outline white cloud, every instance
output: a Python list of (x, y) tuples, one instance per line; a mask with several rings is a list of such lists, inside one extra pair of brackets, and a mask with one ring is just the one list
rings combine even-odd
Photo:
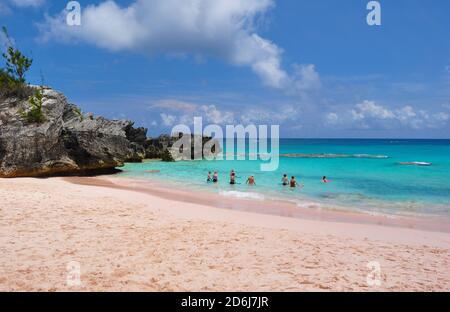
[(436, 114), (435, 113), (434, 117), (436, 120), (445, 122), (449, 120), (450, 119), (450, 115), (449, 113), (441, 112)]
[(166, 99), (162, 100), (159, 100), (150, 105), (149, 109), (155, 109), (155, 108), (175, 111), (179, 111), (192, 112), (196, 110), (198, 106), (195, 104), (187, 102), (171, 99)]
[(175, 116), (169, 114), (161, 113), (160, 115), (162, 122), (163, 125), (169, 127), (174, 125), (176, 121), (177, 120)]
[(365, 101), (356, 105), (356, 108), (351, 110), (351, 113), (354, 120), (363, 120), (368, 118), (383, 119), (390, 119), (394, 118), (394, 114), (389, 110), (380, 105), (378, 105), (373, 101), (369, 101), (365, 100)]
[(217, 109), (215, 105), (202, 105), (200, 108), (201, 115), (205, 118), (207, 122), (215, 124), (230, 124), (234, 123), (235, 119), (234, 117), (234, 113), (229, 111), (221, 111)]
[(37, 7), (43, 4), (44, 4), (45, 0), (10, 0), (11, 3), (19, 7)]
[[(411, 106), (406, 106), (404, 107), (396, 110), (395, 116), (399, 121), (403, 122), (407, 122), (417, 116), (417, 114)], [(427, 112), (423, 111), (421, 111), (419, 112), (423, 115), (428, 115)]]
[(0, 15), (4, 15), (12, 13), (12, 6), (21, 8), (32, 7), (38, 7), (44, 4), (46, 0), (0, 0)]
[(301, 92), (306, 91), (319, 89), (321, 85), (319, 74), (315, 71), (315, 66), (311, 64), (307, 65), (294, 65), (295, 71), (296, 79), (294, 79), (294, 89)]
[(339, 117), (336, 113), (330, 112), (332, 113), (328, 113), (325, 117), (326, 123), (329, 125), (335, 125), (339, 123)]
[(246, 124), (257, 123), (281, 123), (290, 120), (295, 120), (298, 116), (299, 112), (297, 107), (292, 105), (280, 105), (279, 107), (269, 108), (255, 107), (251, 107), (245, 110), (241, 114), (241, 121)]
[(194, 117), (203, 117), (204, 124), (216, 124), (220, 125), (233, 124), (268, 124), (281, 123), (287, 121), (297, 121), (300, 112), (297, 105), (289, 104), (278, 104), (271, 107), (264, 107), (252, 105), (242, 105), (241, 109), (227, 109), (225, 103), (220, 106), (213, 104), (203, 104), (188, 102), (182, 100), (166, 99), (161, 99), (152, 102), (148, 109), (159, 114), (163, 125), (170, 126), (177, 124), (193, 125)]
[(292, 88), (299, 88), (302, 92), (311, 87), (316, 87), (319, 78), (312, 64), (302, 67), (291, 77), (282, 67), (282, 49), (272, 42), (257, 34), (257, 21), (275, 4), (273, 0), (136, 0), (126, 7), (122, 7), (110, 0), (94, 5), (90, 5), (82, 10), (82, 25), (78, 27), (66, 26), (64, 13), (54, 17), (47, 17), (45, 22), (40, 25), (41, 39), (46, 40), (54, 39), (66, 42), (83, 41), (113, 51), (127, 50), (150, 54), (161, 53), (173, 55), (192, 55), (197, 58), (212, 57), (223, 59), (234, 65), (249, 67), (257, 74), (265, 85), (282, 90), (288, 91)]
[(366, 100), (361, 103), (356, 104), (354, 108), (342, 113), (330, 112), (325, 115), (325, 121), (328, 126), (351, 126), (362, 129), (379, 128), (392, 129), (400, 127), (405, 127), (414, 129), (431, 128), (439, 128), (445, 126), (450, 119), (450, 114), (443, 112), (429, 112), (425, 110), (417, 110), (410, 106), (406, 106), (393, 110), (385, 107), (373, 101)]

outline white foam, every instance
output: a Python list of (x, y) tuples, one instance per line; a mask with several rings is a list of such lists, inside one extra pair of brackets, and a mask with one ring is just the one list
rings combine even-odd
[(259, 200), (263, 200), (265, 199), (264, 195), (256, 193), (250, 192), (230, 191), (221, 191), (220, 190), (219, 195), (224, 196), (229, 196), (238, 198), (253, 199)]
[(420, 162), (414, 161), (416, 162), (401, 162), (398, 164), (403, 165), (408, 165), (425, 166), (432, 166), (432, 163), (424, 162)]

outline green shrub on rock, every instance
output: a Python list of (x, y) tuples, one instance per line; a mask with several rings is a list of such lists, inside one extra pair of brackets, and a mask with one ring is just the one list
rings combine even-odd
[(21, 117), (27, 120), (27, 122), (32, 123), (41, 123), (45, 120), (42, 108), (43, 104), (43, 92), (42, 88), (40, 88), (35, 91), (34, 95), (29, 97), (28, 101), (29, 105), (28, 109), (24, 111), (24, 110), (20, 111)]

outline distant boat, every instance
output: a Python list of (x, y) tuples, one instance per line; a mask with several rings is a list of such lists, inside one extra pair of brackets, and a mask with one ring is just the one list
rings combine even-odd
[(406, 165), (423, 166), (432, 166), (432, 163), (424, 162), (399, 162), (400, 165)]

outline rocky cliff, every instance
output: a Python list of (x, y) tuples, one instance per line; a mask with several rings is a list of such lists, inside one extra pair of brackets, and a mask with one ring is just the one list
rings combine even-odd
[[(111, 120), (101, 117), (95, 117), (91, 114), (81, 114), (80, 110), (74, 105), (69, 103), (64, 95), (49, 88), (42, 88), (42, 118), (37, 122), (23, 117), (30, 105), (28, 98), (6, 97), (0, 98), (0, 177), (46, 176), (60, 174), (87, 174), (106, 171), (113, 171), (117, 167), (121, 167), (126, 162), (139, 162), (146, 158), (162, 158), (166, 160), (171, 160), (168, 151), (176, 139), (169, 136), (163, 136), (153, 139), (147, 138), (147, 128), (133, 128), (133, 122), (125, 120)], [(36, 91), (36, 87), (31, 87), (30, 94)], [(205, 137), (204, 142), (211, 140)]]
[(83, 116), (75, 105), (68, 103), (64, 95), (48, 88), (43, 88), (42, 110), (43, 120), (39, 122), (29, 122), (22, 115), (29, 107), (28, 99), (8, 98), (0, 99), (0, 177), (40, 176), (57, 174), (86, 173), (93, 170), (107, 170), (122, 166), (127, 161), (141, 161), (145, 156), (145, 151), (142, 145), (133, 141), (138, 136), (147, 134), (145, 129), (134, 129), (132, 121), (110, 120), (101, 117)]

